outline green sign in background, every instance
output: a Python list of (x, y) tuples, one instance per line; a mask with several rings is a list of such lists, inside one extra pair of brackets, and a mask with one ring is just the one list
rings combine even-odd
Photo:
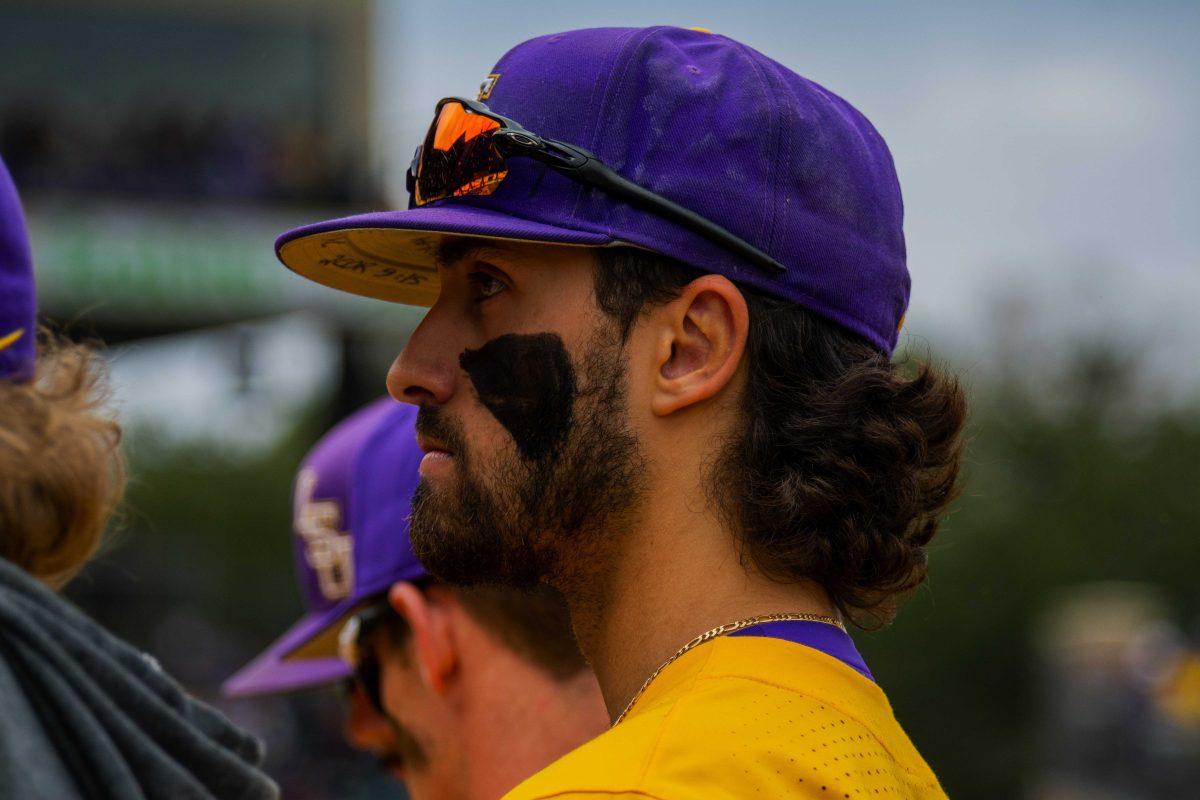
[(151, 207), (110, 204), (60, 206), (45, 204), (28, 208), (41, 307), (49, 315), (68, 318), (84, 314), (95, 319), (147, 324), (198, 325), (299, 310), (317, 311), (355, 326), (416, 321), (415, 313), (403, 307), (339, 293), (311, 283), (287, 271), (274, 257), (273, 241), (279, 233), (298, 224), (335, 215), (328, 212), (286, 213), (278, 211), (176, 206)]

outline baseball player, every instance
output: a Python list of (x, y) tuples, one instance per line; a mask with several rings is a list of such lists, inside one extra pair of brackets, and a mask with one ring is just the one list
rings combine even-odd
[(281, 235), (276, 252), (288, 268), (337, 289), (431, 307), (389, 372), (389, 393), (420, 407), (416, 430), (424, 455), (411, 526), (412, 547), (431, 573), (450, 583), (554, 584), (566, 595), (579, 642), (599, 680), (613, 727), (509, 792), (508, 798), (943, 797), (938, 781), (900, 726), (845, 627), (884, 623), (927, 572), (927, 546), (956, 487), (966, 403), (955, 379), (928, 365), (899, 366), (891, 361), (909, 298), (900, 190), (890, 154), (877, 130), (847, 101), (739, 42), (700, 30), (660, 28), (574, 30), (521, 43), (501, 58), (475, 98), (444, 98), (410, 169), (411, 208), (317, 223)]
[(453, 589), (431, 580), (408, 546), (408, 519), (422, 454), (413, 435), (417, 409), (386, 397), (365, 407), (332, 429), (310, 452), (297, 475), (294, 493), (295, 567), (308, 613), (268, 649), (224, 684), (226, 695), (246, 696), (320, 685), (352, 678), (347, 696), (346, 734), (351, 744), (375, 753), (383, 766), (404, 782), (412, 798), (497, 798), (530, 775), (602, 731), (607, 721), (600, 692), (573, 639), (564, 602), (554, 591), (497, 588)]

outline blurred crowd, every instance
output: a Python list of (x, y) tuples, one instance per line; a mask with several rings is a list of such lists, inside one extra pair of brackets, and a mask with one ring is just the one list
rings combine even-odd
[(1200, 637), (1178, 625), (1153, 585), (1103, 581), (1073, 589), (1050, 609), (1041, 627), (1041, 778), (1032, 796), (1038, 800), (1130, 800), (1189, 796), (1200, 781)]
[(322, 205), (372, 204), (379, 192), (361, 153), (347, 152), (309, 125), (264, 117), (248, 118), (220, 108), (205, 109), (166, 102), (143, 105), (107, 118), (84, 118), (50, 102), (37, 100), (0, 105), (0, 146), (13, 176), (26, 194), (62, 193), (220, 201)]

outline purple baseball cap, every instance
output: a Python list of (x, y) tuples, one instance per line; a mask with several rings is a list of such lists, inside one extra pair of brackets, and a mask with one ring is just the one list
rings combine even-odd
[(417, 408), (385, 397), (368, 405), (334, 427), (308, 454), (297, 476), (294, 489), (293, 520), (296, 574), (307, 613), (274, 643), (224, 683), (221, 690), (228, 696), (243, 696), (291, 690), (339, 680), (351, 672), (337, 656), (337, 636), (345, 619), (368, 599), (387, 590), (394, 582), (424, 579), (427, 573), (409, 548), (409, 519), (412, 497), (419, 480), (418, 468), (423, 455), (414, 438)]
[(700, 30), (655, 27), (586, 29), (535, 38), (512, 48), (496, 65), (479, 94), (493, 111), (516, 121), (535, 134), (585, 148), (624, 177), (716, 223), (788, 267), (784, 274), (768, 273), (684, 227), (619, 200), (599, 189), (583, 186), (527, 158), (510, 158), (508, 175), (490, 196), (449, 198), (415, 209), (371, 213), (308, 225), (283, 234), (276, 241), (277, 256), (288, 268), (319, 283), (357, 294), (417, 305), (431, 305), (438, 295), (435, 248), (444, 235), (588, 246), (637, 245), (796, 303), (861, 336), (888, 354), (894, 348), (909, 296), (900, 189), (890, 152), (871, 123), (843, 99), (739, 42)]
[(27, 381), (33, 376), (36, 356), (36, 302), (32, 258), (22, 208), (13, 182), (4, 162), (0, 158), (0, 380)]

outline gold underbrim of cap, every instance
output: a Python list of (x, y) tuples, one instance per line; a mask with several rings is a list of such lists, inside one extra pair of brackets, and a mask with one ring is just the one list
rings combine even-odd
[(386, 228), (359, 228), (311, 234), (293, 240), (280, 247), (279, 256), (285, 266), (302, 276), (325, 286), (358, 295), (417, 306), (431, 306), (438, 296), (439, 283), (435, 261), (436, 248), (446, 234)]
[(342, 628), (351, 616), (362, 608), (361, 604), (347, 612), (311, 638), (281, 658), (283, 662), (300, 661), (321, 658), (338, 658), (338, 636)]
[(285, 243), (279, 250), (280, 260), (292, 271), (319, 284), (349, 293), (407, 305), (430, 307), (436, 301), (440, 288), (436, 259), (437, 248), (446, 237), (594, 248), (599, 245), (551, 242), (543, 240), (454, 232), (415, 230), (377, 227), (336, 230), (303, 236)]

